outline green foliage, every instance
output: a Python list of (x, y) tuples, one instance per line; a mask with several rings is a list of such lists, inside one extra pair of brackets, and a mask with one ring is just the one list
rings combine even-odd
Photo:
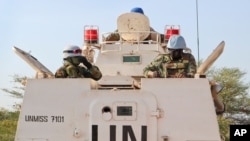
[(210, 74), (212, 74), (214, 80), (215, 80), (221, 83), (224, 87), (223, 91), (220, 94), (226, 106), (226, 112), (232, 114), (236, 114), (241, 113), (250, 114), (250, 99), (248, 94), (247, 91), (249, 87), (249, 83), (247, 84), (244, 83), (242, 79), (243, 77), (246, 73), (245, 72), (241, 72), (238, 68), (222, 68), (220, 69), (216, 69), (210, 72)]
[[(17, 123), (19, 115), (19, 111), (12, 112), (5, 109), (0, 109), (0, 141), (14, 141), (17, 125)], [(24, 88), (23, 82), (25, 82), (27, 78), (28, 77), (24, 76), (14, 75), (13, 77), (12, 75), (13, 81), (16, 85), (14, 86), (12, 90), (6, 89), (7, 88), (2, 88), (3, 91), (9, 94), (13, 97), (20, 98), (22, 99), (23, 97), (25, 86)]]
[(3, 91), (9, 94), (11, 94), (9, 95), (17, 98), (23, 98), (24, 91), (25, 87), (23, 85), (26, 81), (28, 78), (29, 77), (24, 76), (20, 76), (16, 74), (13, 76), (12, 75), (13, 81), (16, 85), (14, 86), (12, 90), (6, 89), (7, 88), (2, 88)]
[(224, 86), (223, 90), (219, 93), (219, 95), (223, 101), (226, 107), (226, 110), (223, 116), (218, 117), (218, 121), (220, 129), (220, 132), (223, 137), (225, 141), (229, 141), (229, 135), (230, 125), (237, 124), (250, 124), (250, 119), (249, 121), (250, 115), (250, 99), (248, 94), (247, 91), (249, 87), (249, 83), (244, 83), (243, 78), (246, 73), (241, 71), (237, 68), (228, 68), (224, 67), (219, 69), (213, 68), (209, 70), (207, 76), (220, 83)]
[(230, 140), (229, 138), (230, 134), (229, 130), (230, 131), (229, 125), (234, 123), (233, 122), (233, 121), (229, 119), (227, 119), (222, 116), (218, 116), (217, 118), (219, 126), (221, 136), (224, 141), (228, 141)]
[(17, 124), (19, 113), (18, 111), (12, 112), (2, 109), (0, 111), (0, 141), (14, 141), (15, 135)]

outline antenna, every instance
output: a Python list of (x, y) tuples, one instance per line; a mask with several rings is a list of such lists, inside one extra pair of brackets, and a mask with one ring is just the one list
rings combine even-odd
[(198, 23), (199, 25), (198, 20), (199, 22), (198, 17), (198, 0), (196, 0), (196, 15), (197, 29), (197, 42), (198, 56), (198, 63), (197, 61), (199, 67), (199, 59), (200, 61), (199, 56), (199, 27)]

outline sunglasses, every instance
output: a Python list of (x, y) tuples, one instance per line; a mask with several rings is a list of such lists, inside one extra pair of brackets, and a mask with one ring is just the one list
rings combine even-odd
[(80, 54), (82, 53), (82, 50), (81, 49), (77, 49), (75, 50), (67, 50), (63, 51), (63, 53), (67, 53)]

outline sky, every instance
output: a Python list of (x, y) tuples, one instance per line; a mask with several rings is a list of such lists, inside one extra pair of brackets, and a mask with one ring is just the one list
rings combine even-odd
[[(243, 79), (246, 83), (250, 82), (250, 66), (248, 61), (250, 60), (250, 44), (249, 40), (250, 26), (250, 8), (250, 0), (244, 0), (237, 1), (233, 0), (198, 0), (198, 27), (197, 25), (196, 0), (114, 0), (20, 0), (0, 0), (0, 58), (1, 62), (0, 77), (0, 89), (5, 88), (11, 89), (16, 85), (13, 82), (12, 76), (16, 74), (22, 76), (34, 77), (35, 71), (18, 56), (12, 51), (12, 47), (15, 46), (29, 52), (54, 73), (62, 64), (62, 51), (64, 47), (70, 44), (81, 46), (83, 45), (83, 30), (85, 25), (97, 25), (100, 33), (111, 32), (116, 29), (116, 21), (118, 16), (129, 11), (134, 7), (142, 7), (145, 15), (150, 19), (150, 26), (154, 28), (157, 32), (164, 33), (165, 25), (180, 25), (180, 32), (184, 37), (188, 47), (192, 49), (192, 53), (197, 58), (205, 60), (214, 49), (221, 41), (225, 41), (224, 53), (217, 59), (213, 66), (218, 68), (223, 67), (234, 68), (238, 68), (242, 71), (247, 73)], [(14, 103), (19, 103), (20, 100), (9, 96), (8, 94), (0, 90), (0, 107), (11, 108)], [(197, 37), (199, 41), (199, 47), (197, 43)]]

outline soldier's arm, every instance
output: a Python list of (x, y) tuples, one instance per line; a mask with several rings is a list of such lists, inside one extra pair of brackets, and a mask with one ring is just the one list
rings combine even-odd
[(79, 71), (77, 67), (72, 66), (68, 66), (66, 69), (67, 74), (69, 78), (74, 78), (81, 77), (79, 75)]
[(55, 74), (55, 78), (66, 78), (67, 77), (67, 73), (64, 66), (61, 67), (57, 70)]
[(87, 57), (81, 56), (80, 55), (80, 59), (83, 64), (89, 69), (92, 68), (92, 64), (85, 58)]
[(189, 64), (189, 68), (187, 74), (188, 77), (194, 77), (194, 76), (196, 73), (197, 68), (196, 61), (193, 55), (191, 53), (190, 55)]
[(93, 65), (93, 66), (89, 71), (92, 79), (96, 80), (96, 81), (101, 79), (102, 78), (102, 74), (98, 67)]
[(158, 73), (158, 70), (156, 64), (155, 66), (155, 62), (151, 62), (150, 64), (146, 66), (143, 70), (143, 75), (148, 78), (152, 78), (157, 77)]
[(161, 66), (165, 63), (168, 63), (169, 62), (169, 58), (161, 55), (161, 56), (156, 57), (151, 63), (144, 68), (143, 73), (145, 77), (151, 78), (158, 77), (162, 77), (162, 74), (161, 73), (163, 69), (162, 67), (164, 66)]
[(78, 70), (79, 68), (79, 72), (83, 77), (87, 78), (91, 78), (97, 81), (98, 79), (99, 81), (102, 77), (102, 74), (98, 67), (93, 65), (92, 66), (90, 69), (86, 69), (83, 67), (79, 67)]

